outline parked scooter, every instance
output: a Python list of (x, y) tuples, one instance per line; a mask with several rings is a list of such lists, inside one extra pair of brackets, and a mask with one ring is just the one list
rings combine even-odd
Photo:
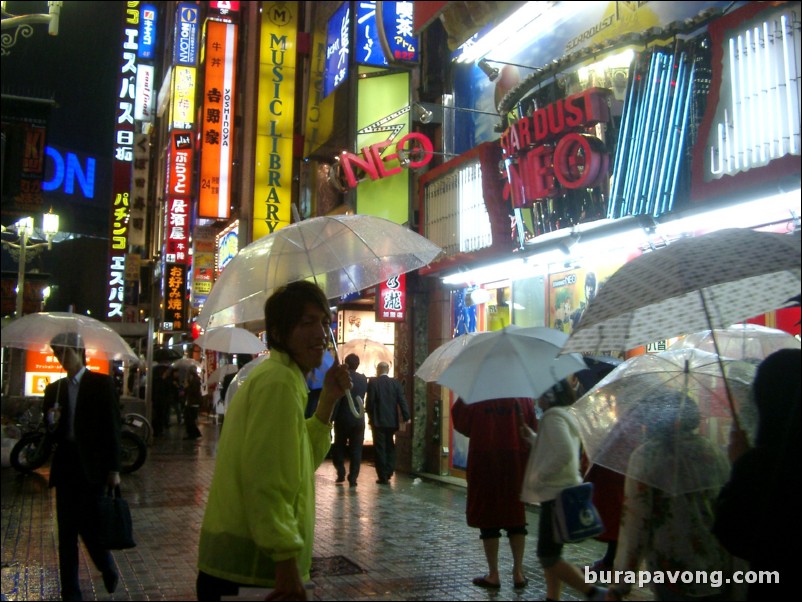
[[(22, 417), (19, 425), (23, 433), (20, 439), (12, 448), (9, 459), (12, 466), (18, 471), (24, 473), (29, 473), (43, 466), (49, 459), (55, 447), (55, 441), (40, 413), (36, 415), (29, 410)], [(140, 468), (144, 463), (147, 457), (147, 447), (142, 438), (124, 427), (121, 433), (121, 473), (125, 474), (133, 472)]]

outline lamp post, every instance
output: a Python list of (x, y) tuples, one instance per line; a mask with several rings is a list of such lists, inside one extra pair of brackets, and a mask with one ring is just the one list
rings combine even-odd
[(59, 229), (59, 216), (51, 210), (43, 216), (42, 232), (46, 238), (45, 242), (31, 243), (29, 241), (34, 232), (34, 222), (32, 217), (23, 218), (13, 225), (19, 238), (19, 243), (2, 241), (3, 245), (19, 251), (19, 263), (18, 272), (15, 316), (19, 319), (23, 314), (25, 275), (28, 251), (46, 246), (48, 250), (52, 250), (52, 242)]

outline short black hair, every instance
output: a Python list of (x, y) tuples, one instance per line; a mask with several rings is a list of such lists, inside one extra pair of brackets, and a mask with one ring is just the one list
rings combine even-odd
[(350, 370), (355, 371), (359, 367), (360, 363), (360, 358), (356, 354), (352, 353), (345, 356), (344, 362)]
[(312, 304), (318, 307), (328, 316), (330, 315), (330, 307), (324, 292), (314, 283), (306, 281), (296, 281), (280, 287), (267, 299), (264, 309), (268, 348), (286, 352), (288, 351), (284, 344), (293, 329), (300, 323), (307, 304)]

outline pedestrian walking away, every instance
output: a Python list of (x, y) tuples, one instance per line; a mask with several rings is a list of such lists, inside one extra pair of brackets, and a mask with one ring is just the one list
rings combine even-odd
[(579, 467), (581, 443), (579, 425), (567, 408), (576, 401), (574, 392), (567, 380), (562, 380), (547, 391), (538, 401), (543, 413), (539, 422), (537, 435), (525, 425), (521, 426), (523, 436), (529, 440), (532, 446), (526, 470), (521, 498), (528, 503), (540, 503), (537, 555), (544, 571), (546, 582), (546, 600), (560, 600), (563, 582), (584, 594), (588, 600), (604, 600), (607, 593), (605, 589), (586, 584), (580, 569), (562, 558), (563, 544), (555, 539), (553, 525), (555, 498), (563, 489), (577, 485), (581, 482)]
[[(346, 356), (344, 362), (348, 367), (353, 385), (351, 391), (352, 397), (361, 416), (355, 416), (346, 397), (340, 398), (334, 411), (334, 442), (332, 448), (332, 459), (337, 472), (337, 483), (344, 483), (347, 477), (350, 488), (356, 487), (360, 471), (363, 450), (365, 423), (364, 414), (364, 401), (367, 391), (368, 382), (367, 377), (356, 371), (360, 364), (360, 358), (353, 353)], [(348, 471), (346, 476), (345, 460), (347, 456), (349, 462)]]
[(369, 379), (367, 392), (366, 409), (373, 436), (373, 443), (378, 484), (388, 484), (395, 470), (396, 456), (394, 436), (399, 429), (399, 411), (405, 424), (410, 423), (410, 415), (403, 389), (400, 383), (389, 376), (389, 365), (385, 362), (378, 362), (377, 367), (377, 376)]
[(104, 585), (109, 593), (115, 592), (119, 578), (112, 554), (97, 543), (98, 506), (107, 488), (120, 485), (121, 427), (119, 399), (113, 379), (107, 375), (90, 372), (86, 367), (85, 343), (79, 334), (70, 332), (57, 335), (50, 342), (53, 353), (68, 375), (48, 385), (44, 393), (43, 412), (52, 430), (56, 446), (51, 466), (49, 485), (56, 488), (56, 507), (61, 595), (63, 600), (84, 600), (79, 585), (79, 561), (78, 538), (80, 536), (96, 568), (102, 573)]
[(534, 400), (521, 398), (505, 398), (466, 404), (458, 398), (451, 411), (454, 429), (469, 438), (467, 469), (467, 493), (466, 516), (468, 525), (479, 529), (488, 568), (487, 574), (473, 579), (473, 585), (489, 589), (499, 589), (501, 585), (498, 563), (499, 546), (502, 529), (506, 531), (513, 558), (512, 576), (514, 589), (524, 589), (529, 582), (524, 573), (523, 562), (527, 529), (524, 503), (520, 499), (522, 482), (529, 452), (529, 443), (520, 436), (520, 424), (536, 429)]

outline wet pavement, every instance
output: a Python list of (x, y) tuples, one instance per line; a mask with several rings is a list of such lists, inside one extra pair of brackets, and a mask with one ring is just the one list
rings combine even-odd
[[(317, 521), (313, 568), (314, 600), (545, 600), (545, 583), (535, 555), (536, 536), (528, 537), (525, 568), (531, 584), (521, 591), (513, 588), (509, 547), (502, 540), (499, 562), (503, 581), (500, 590), (492, 591), (472, 586), (471, 578), (485, 574), (487, 568), (477, 530), (465, 525), (465, 489), (461, 480), (430, 475), (396, 475), (389, 486), (375, 484), (375, 471), (371, 461), (364, 461), (357, 488), (335, 484), (336, 472), (329, 459), (317, 471)], [(196, 554), (200, 526), (214, 465), (214, 454), (220, 426), (201, 417), (202, 440), (183, 441), (183, 428), (173, 424), (169, 433), (152, 444), (145, 465), (133, 474), (123, 475), (122, 490), (131, 507), (137, 548), (113, 552), (121, 574), (116, 594), (107, 595), (101, 579), (81, 545), (81, 587), (86, 600), (195, 600)], [(55, 496), (47, 486), (48, 468), (24, 476), (5, 466), (2, 470), (2, 600), (60, 600), (55, 522)], [(565, 558), (581, 567), (601, 557), (605, 545), (592, 540), (566, 547)], [(537, 508), (532, 506), (528, 516), (531, 534), (536, 532)], [(630, 600), (652, 600), (649, 591), (636, 590)], [(564, 589), (563, 600), (582, 600), (576, 592)]]

